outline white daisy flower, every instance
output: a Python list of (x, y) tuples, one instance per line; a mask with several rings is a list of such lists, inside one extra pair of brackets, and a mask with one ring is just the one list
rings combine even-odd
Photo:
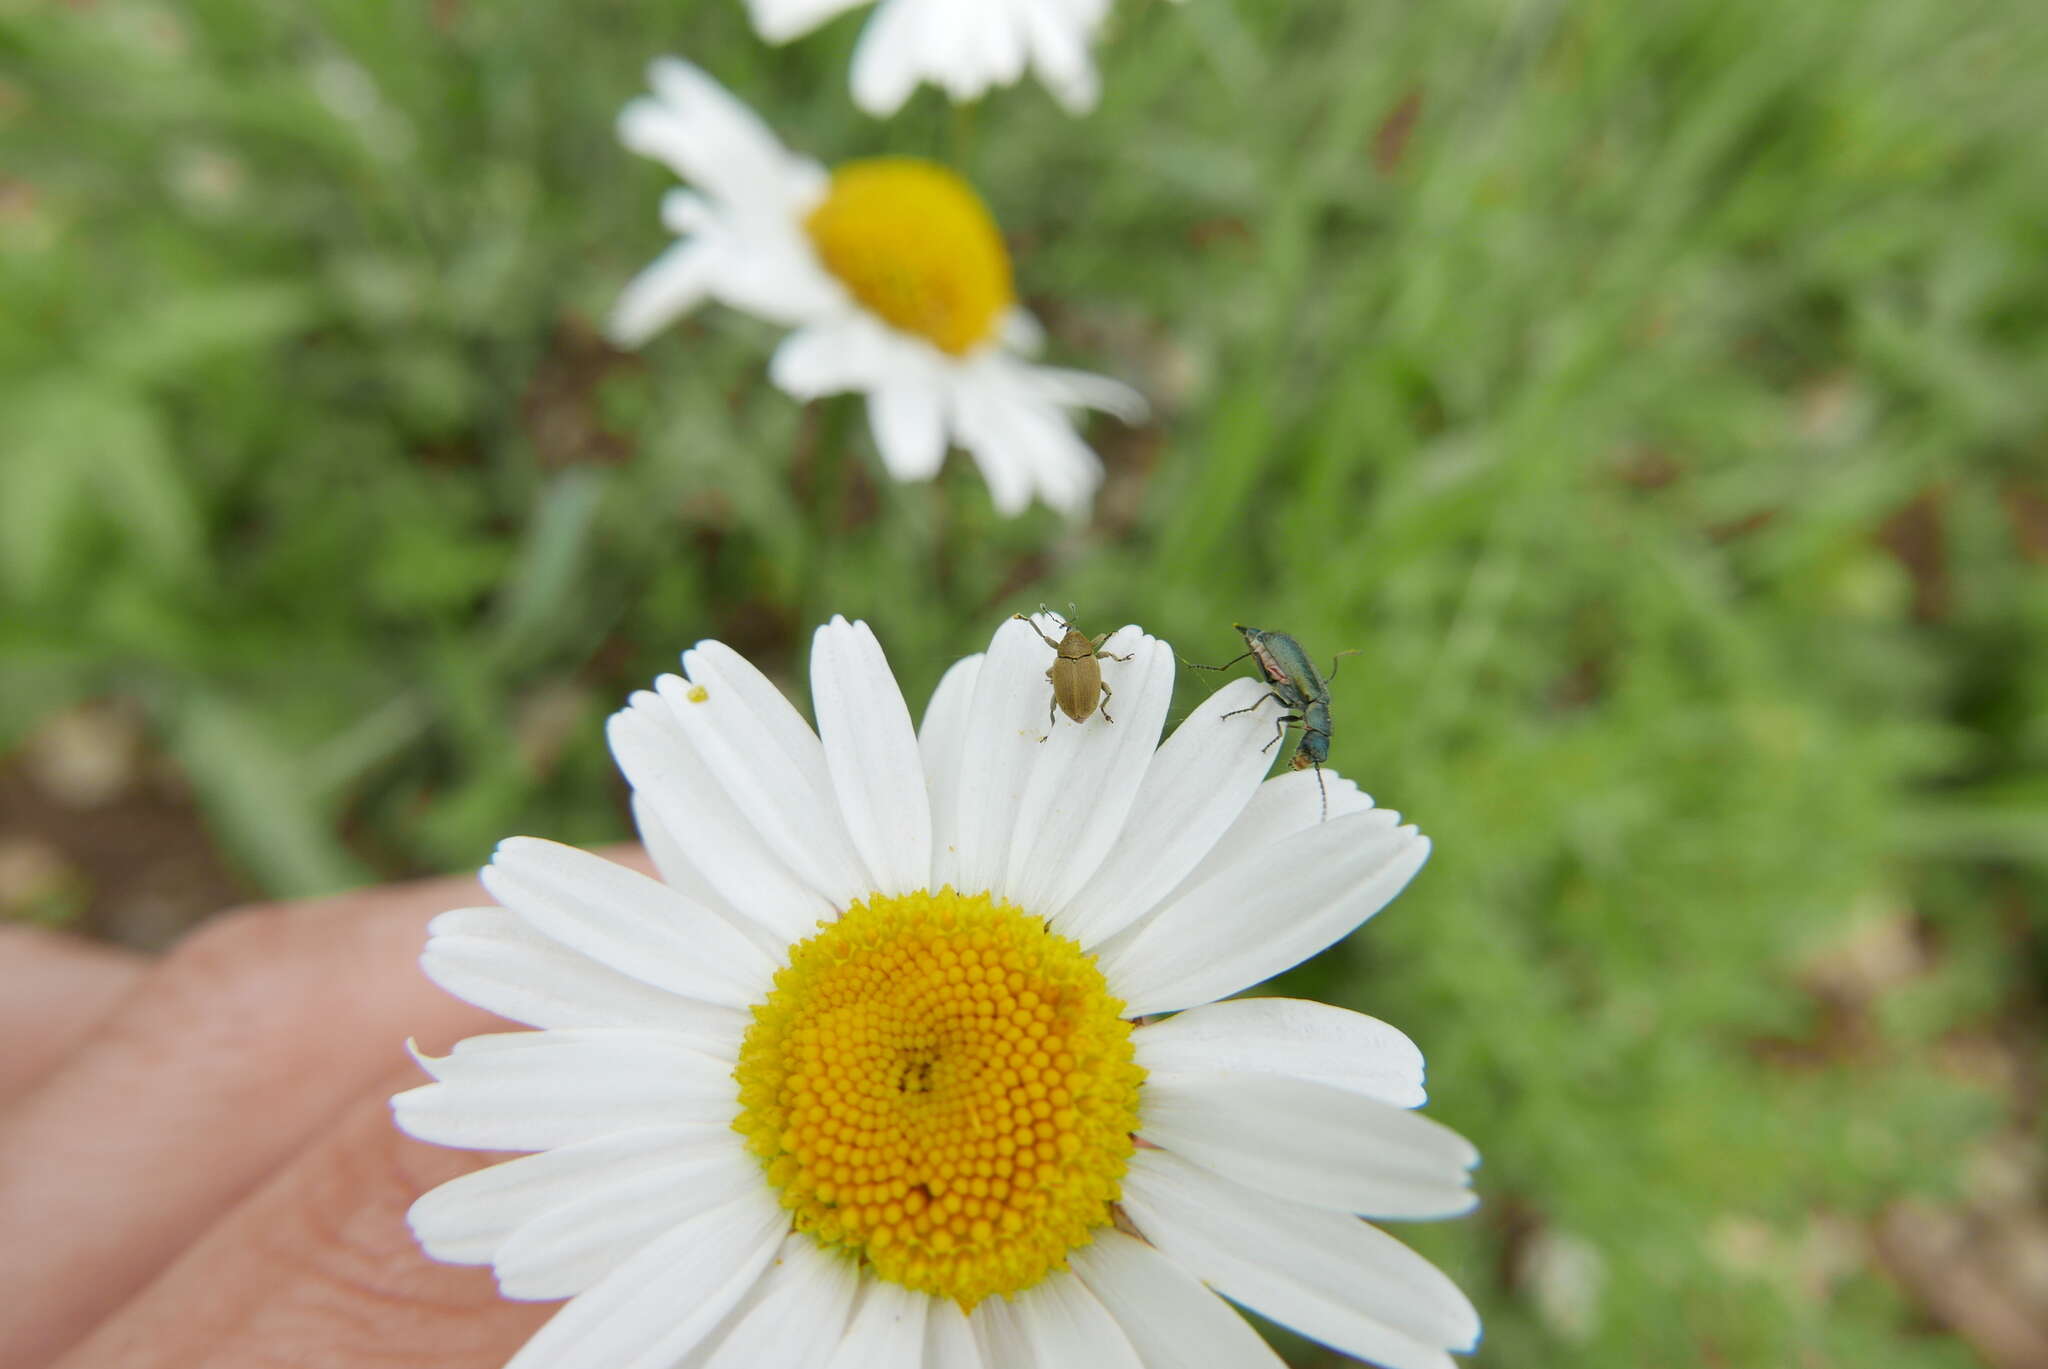
[(520, 1369), (748, 1369), (760, 1365), (901, 1369), (1276, 1369), (1280, 1361), (1217, 1293), (1335, 1348), (1398, 1369), (1443, 1369), (1479, 1335), (1474, 1309), (1444, 1274), (1366, 1220), (1446, 1217), (1469, 1209), (1470, 1144), (1422, 1116), (1422, 1056), (1396, 1028), (1335, 1006), (1280, 998), (1225, 999), (1337, 941), (1395, 895), (1426, 859), (1428, 841), (1333, 774), (1326, 821), (1309, 773), (1264, 779), (1273, 708), (1249, 678), (1220, 688), (1160, 744), (1176, 657), (1134, 626), (1110, 638), (1117, 719), (1046, 723), (1048, 647), (1018, 620), (942, 679), (918, 732), (872, 632), (836, 618), (814, 640), (810, 675), (819, 731), (729, 647), (705, 641), (612, 720), (609, 733), (660, 881), (538, 838), (505, 841), (482, 879), (501, 906), (450, 912), (434, 922), (422, 966), (450, 993), (541, 1030), (475, 1037), (422, 1064), (436, 1081), (393, 1100), (403, 1130), (438, 1145), (533, 1153), (456, 1179), (419, 1199), (409, 1220), (434, 1258), (492, 1266), (508, 1298), (571, 1299), (511, 1362)]
[[(857, 106), (879, 118), (895, 113), (921, 81), (943, 88), (956, 103), (976, 99), (991, 87), (1015, 84), (1028, 66), (1069, 113), (1084, 114), (1096, 104), (1100, 86), (1088, 51), (1109, 10), (1107, 0), (880, 0), (856, 47), (851, 86)], [(756, 31), (763, 39), (780, 45), (869, 0), (746, 0)]]
[(671, 191), (662, 207), (665, 224), (682, 238), (626, 287), (607, 325), (614, 342), (634, 347), (708, 298), (790, 327), (769, 372), (779, 387), (801, 401), (845, 391), (864, 393), (876, 444), (892, 476), (911, 482), (935, 476), (951, 440), (966, 449), (980, 467), (999, 511), (1016, 515), (1036, 497), (1068, 515), (1084, 512), (1101, 477), (1100, 461), (1075, 431), (1065, 410), (1094, 407), (1138, 422), (1146, 408), (1137, 392), (1105, 377), (1028, 362), (1042, 337), (1037, 323), (1017, 304), (1010, 259), (998, 227), (971, 187), (949, 169), (917, 158), (883, 158), (851, 161), (832, 171), (786, 150), (754, 114), (694, 65), (664, 57), (650, 68), (654, 96), (635, 99), (620, 116), (620, 136), (629, 149), (665, 162), (696, 189)]

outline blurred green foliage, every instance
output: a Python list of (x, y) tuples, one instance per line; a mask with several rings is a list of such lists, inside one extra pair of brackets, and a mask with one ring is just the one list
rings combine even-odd
[[(141, 701), (238, 861), (279, 894), (479, 862), (502, 834), (599, 841), (626, 831), (601, 720), (693, 639), (718, 634), (800, 685), (809, 629), (835, 610), (874, 621), (913, 700), (1011, 610), (1074, 600), (1098, 627), (1135, 618), (1201, 661), (1230, 654), (1233, 618), (1292, 631), (1320, 654), (1362, 647), (1337, 684), (1335, 762), (1435, 835), (1433, 865), (1371, 931), (1297, 974), (1302, 985), (1407, 1026), (1430, 1053), (1436, 1110), (1488, 1152), (1481, 1217), (1414, 1233), (1481, 1301), (1491, 1364), (1968, 1364), (1866, 1269), (1816, 1292), (1791, 1258), (1730, 1259), (1730, 1233), (1761, 1229), (1789, 1251), (1817, 1212), (1860, 1220), (1892, 1196), (1953, 1188), (1962, 1147), (1999, 1120), (1999, 1097), (1936, 1068), (1940, 1043), (2042, 988), (2048, 793), (2048, 17), (2024, 0), (1323, 3), (1124, 3), (1104, 50), (1104, 107), (1073, 122), (1033, 86), (1000, 93), (962, 120), (927, 93), (887, 126), (853, 113), (843, 83), (858, 18), (784, 51), (758, 45), (729, 0), (517, 5), (340, 0), (10, 5), (0, 23), (0, 751), (68, 702), (112, 693)], [(960, 159), (989, 195), (1060, 358), (1140, 382), (1159, 402), (1155, 429), (1094, 428), (1112, 472), (1093, 524), (998, 520), (961, 456), (932, 488), (888, 484), (850, 403), (797, 408), (764, 380), (770, 331), (714, 309), (631, 358), (604, 349), (590, 323), (664, 240), (653, 211), (667, 176), (616, 148), (611, 123), (651, 55), (691, 55), (825, 160), (892, 150)], [(1776, 1062), (1758, 1043), (1809, 1039), (1820, 1011), (1797, 967), (1880, 912), (1906, 907), (1939, 945), (1938, 966), (1883, 1012), (1879, 1061)], [(1529, 1232), (1577, 1257), (1531, 1277)]]

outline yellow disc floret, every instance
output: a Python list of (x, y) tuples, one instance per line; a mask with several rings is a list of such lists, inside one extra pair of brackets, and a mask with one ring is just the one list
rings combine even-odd
[(898, 329), (922, 337), (947, 353), (962, 356), (993, 337), (1015, 298), (1010, 261), (996, 223), (972, 188), (953, 171), (916, 158), (881, 158), (846, 163), (834, 171), (826, 198), (805, 219), (806, 231), (825, 266), (862, 305)]
[(755, 1006), (735, 1071), (741, 1108), (736, 1122), (800, 1229), (824, 1245), (863, 1259), (875, 1275), (970, 1309), (987, 1295), (1015, 1293), (1040, 1281), (1109, 1221), (1133, 1145), (1142, 1070), (1134, 1061), (1129, 1029), (1091, 956), (1014, 906), (947, 890), (855, 902), (845, 915), (796, 947), (766, 1000)]

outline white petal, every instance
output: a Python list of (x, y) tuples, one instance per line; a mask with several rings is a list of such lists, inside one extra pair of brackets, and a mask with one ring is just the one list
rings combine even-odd
[(1091, 1369), (1144, 1369), (1136, 1352), (1108, 1311), (1077, 1278), (1056, 1273), (1017, 1295), (1014, 1302), (1016, 1320), (1031, 1347), (1038, 1364), (1045, 1366), (1087, 1366)]
[(1240, 1315), (1174, 1261), (1122, 1232), (1110, 1228), (1070, 1256), (1073, 1270), (1111, 1313), (1147, 1369), (1286, 1369), (1283, 1362)]
[(1279, 1200), (1236, 1185), (1160, 1151), (1139, 1150), (1123, 1183), (1123, 1206), (1149, 1243), (1215, 1290), (1273, 1320), (1343, 1352), (1395, 1369), (1449, 1369), (1452, 1363), (1445, 1351), (1470, 1349), (1478, 1338), (1478, 1319), (1468, 1300), (1441, 1272), (1399, 1242), (1354, 1217)]
[(620, 348), (637, 348), (671, 322), (693, 309), (707, 295), (717, 257), (700, 242), (684, 241), (672, 245), (626, 285), (605, 324), (606, 337)]
[(1476, 1204), (1467, 1173), (1479, 1156), (1459, 1134), (1416, 1112), (1324, 1084), (1272, 1075), (1213, 1071), (1148, 1078), (1143, 1088), (1140, 1133), (1145, 1140), (1245, 1185), (1296, 1202), (1379, 1218), (1434, 1218), (1462, 1214)]
[(902, 0), (884, 0), (862, 31), (853, 58), (851, 85), (855, 105), (873, 117), (886, 117), (898, 111), (918, 82), (920, 75), (916, 63), (917, 26), (920, 16)]
[(667, 703), (648, 691), (634, 693), (628, 707), (610, 719), (607, 730), (614, 756), (636, 793), (655, 812), (663, 827), (689, 850), (693, 862), (722, 897), (723, 908), (759, 948), (779, 950), (812, 933), (820, 920), (837, 916), (837, 908), (824, 894), (805, 883), (774, 853), (744, 815), (738, 812), (683, 734)]
[(541, 933), (601, 964), (671, 992), (732, 1008), (748, 1008), (772, 978), (773, 964), (730, 923), (646, 875), (572, 847), (521, 836), (503, 841), (480, 877), (493, 896)]
[(747, 1022), (742, 1013), (693, 998), (685, 998), (603, 966), (539, 933), (512, 911), (494, 907), (456, 910), (433, 919), (420, 963), (425, 975), (451, 994), (484, 1009), (536, 1027), (650, 1027), (679, 1032), (708, 1049), (729, 1041), (735, 1046)]
[(859, 1281), (856, 1266), (847, 1258), (826, 1254), (807, 1233), (793, 1233), (785, 1239), (776, 1260), (756, 1286), (728, 1332), (704, 1362), (704, 1369), (824, 1369), (845, 1331)]
[(634, 822), (643, 844), (663, 883), (692, 901), (747, 931), (758, 929), (751, 919), (739, 915), (728, 904), (725, 896), (711, 885), (685, 847), (668, 829), (644, 794), (633, 792), (629, 801)]
[(952, 378), (953, 410), (958, 443), (970, 453), (988, 483), (997, 511), (1009, 517), (1021, 512), (1035, 495), (1054, 509), (1073, 517), (1083, 513), (1101, 479), (1101, 463), (1059, 408), (1032, 390), (1020, 364), (996, 354), (987, 354), (956, 370)]
[(931, 819), (925, 778), (910, 714), (880, 644), (866, 622), (850, 624), (838, 616), (815, 633), (811, 661), (812, 690), (830, 778), (852, 842), (872, 876), (874, 891), (901, 895), (926, 888), (931, 880)]
[(748, 0), (748, 8), (757, 33), (769, 43), (780, 44), (809, 32), (837, 15), (866, 2), (866, 0)]
[[(990, 1297), (977, 1304), (969, 1320), (987, 1369), (1041, 1369), (1032, 1344), (1020, 1324), (1014, 1304), (1005, 1298)], [(1045, 1365), (1042, 1369), (1061, 1369), (1056, 1365)]]
[(1238, 817), (1271, 763), (1249, 732), (1222, 715), (1249, 704), (1264, 688), (1250, 680), (1235, 680), (1207, 697), (1150, 758), (1130, 813), (1129, 823), (1094, 878), (1058, 905), (1049, 905), (1054, 928), (1090, 948), (1136, 921), (1182, 881)]
[(1034, 366), (1027, 373), (1034, 388), (1047, 400), (1065, 407), (1092, 409), (1108, 412), (1127, 424), (1135, 425), (1144, 422), (1149, 415), (1149, 407), (1141, 393), (1130, 386), (1118, 381), (1091, 373), (1061, 368)]
[(1420, 1050), (1397, 1028), (1366, 1015), (1314, 1001), (1279, 998), (1248, 998), (1209, 1003), (1141, 1028), (1133, 1037), (1137, 1061), (1153, 1082), (1181, 1074), (1214, 1071), (1251, 1072), (1314, 1081), (1407, 1109), (1424, 1103), (1424, 1062)]
[(1042, 726), (1050, 687), (1045, 677), (1048, 649), (1028, 623), (1011, 619), (1000, 625), (978, 672), (963, 741), (959, 797), (958, 858), (959, 890), (971, 894), (997, 889), (1006, 873), (1019, 807), (1041, 747)]
[[(661, 676), (655, 686), (687, 741), (735, 809), (747, 819), (769, 849), (804, 882), (840, 908), (873, 890), (873, 881), (855, 853), (836, 798), (820, 741), (785, 698), (759, 672), (720, 644), (704, 643), (682, 655), (687, 677)], [(778, 733), (783, 722), (794, 723), (798, 734), (779, 746)]]
[(398, 1094), (392, 1101), (396, 1123), (411, 1136), (440, 1145), (493, 1150), (541, 1150), (593, 1139), (613, 1132), (721, 1118), (730, 1122), (736, 1096), (731, 1061), (693, 1049), (682, 1038), (656, 1031), (586, 1028), (471, 1037), (443, 1058), (415, 1057), (437, 1082)]
[(667, 1369), (715, 1326), (759, 1278), (788, 1230), (788, 1217), (764, 1185), (744, 1198), (696, 1215), (647, 1246), (557, 1313), (508, 1364), (506, 1369)]
[[(1281, 772), (1259, 786), (1239, 816), (1177, 890), (1182, 891), (1248, 859), (1255, 859), (1285, 838), (1335, 818), (1372, 810), (1374, 801), (1353, 782), (1327, 769), (1321, 774), (1310, 770)], [(1247, 730), (1251, 739), (1263, 747), (1275, 737), (1270, 725), (1278, 714), (1263, 702), (1257, 712), (1229, 720), (1231, 726), (1243, 726), (1247, 719), (1257, 719)]]
[(509, 1233), (542, 1213), (573, 1201), (593, 1183), (671, 1167), (679, 1156), (710, 1147), (725, 1149), (733, 1137), (728, 1123), (703, 1122), (692, 1126), (653, 1128), (612, 1134), (488, 1166), (444, 1183), (417, 1199), (407, 1213), (408, 1224), (425, 1251), (439, 1261), (461, 1264), (487, 1264)]
[[(1098, 660), (1098, 667), (1111, 694), (1094, 717), (1078, 725), (1058, 714), (1050, 721), (1026, 790), (1021, 799), (1002, 892), (1021, 907), (1041, 912), (1061, 907), (1091, 880), (1119, 839), (1156, 749), (1172, 695), (1175, 660), (1167, 645), (1131, 626), (1112, 635), (1101, 648), (1108, 656), (1130, 656), (1130, 661)], [(1041, 644), (1041, 653), (1050, 667), (1056, 653)]]
[(584, 1185), (569, 1201), (550, 1207), (519, 1226), (500, 1245), (493, 1259), (502, 1296), (517, 1300), (544, 1300), (572, 1296), (589, 1288), (665, 1232), (764, 1185), (759, 1164), (731, 1135), (724, 1146), (702, 1146), (676, 1154), (669, 1164), (636, 1172), (613, 1170), (587, 1176)]
[(1087, 49), (1093, 26), (1081, 26), (1040, 6), (1031, 6), (1023, 11), (1028, 20), (1034, 67), (1043, 83), (1070, 114), (1084, 114), (1095, 105), (1099, 92), (1097, 77)]
[(933, 835), (933, 888), (959, 884), (958, 859), (959, 801), (962, 768), (971, 705), (983, 657), (977, 653), (955, 663), (940, 680), (929, 703), (919, 733), (919, 749), (926, 778)]
[(833, 1357), (828, 1362), (830, 1369), (921, 1369), (927, 1310), (935, 1301), (929, 1296), (890, 1282), (870, 1278), (864, 1281), (858, 1304)]
[(631, 150), (660, 160), (715, 199), (750, 214), (778, 210), (788, 164), (795, 160), (759, 117), (700, 69), (676, 58), (659, 58), (649, 66), (649, 79), (655, 98), (634, 100), (620, 116), (620, 140)]
[(950, 1303), (935, 1303), (927, 1314), (924, 1364), (931, 1369), (988, 1369), (980, 1343), (976, 1337), (970, 1318)]
[(1144, 925), (1110, 940), (1097, 954), (1098, 963), (1131, 1017), (1181, 1009), (1229, 995), (1287, 969), (1342, 938), (1392, 899), (1427, 859), (1430, 844), (1410, 827), (1390, 828), (1391, 815), (1376, 810), (1338, 818), (1296, 834), (1178, 894)]
[(868, 417), (877, 447), (890, 474), (903, 482), (929, 481), (940, 470), (947, 448), (943, 394), (918, 385), (899, 383), (881, 385), (867, 397)]
[(791, 332), (778, 346), (770, 360), (769, 375), (774, 384), (796, 399), (805, 401), (837, 393), (874, 390), (887, 380), (909, 378), (890, 373), (890, 357), (875, 329), (864, 325), (858, 316), (842, 315), (808, 324)]

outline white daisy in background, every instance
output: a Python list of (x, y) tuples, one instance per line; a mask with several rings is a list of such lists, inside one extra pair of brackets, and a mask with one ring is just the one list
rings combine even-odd
[[(1095, 105), (1100, 86), (1088, 51), (1109, 10), (1109, 0), (881, 0), (864, 29), (853, 58), (852, 89), (856, 105), (879, 118), (896, 112), (921, 81), (943, 88), (956, 103), (976, 99), (991, 87), (1015, 84), (1028, 66), (1069, 113), (1083, 114)], [(869, 0), (746, 0), (756, 31), (763, 39), (780, 45)]]
[(1010, 260), (998, 227), (970, 186), (941, 165), (910, 157), (850, 161), (831, 172), (785, 149), (755, 115), (695, 66), (667, 57), (650, 68), (654, 95), (633, 100), (620, 117), (620, 135), (627, 148), (665, 162), (696, 189), (669, 192), (663, 221), (683, 238), (627, 285), (607, 325), (614, 342), (634, 347), (708, 297), (792, 329), (770, 363), (776, 385), (801, 401), (846, 391), (864, 393), (876, 445), (892, 475), (906, 481), (930, 479), (954, 440), (977, 461), (999, 511), (1016, 515), (1036, 497), (1068, 515), (1084, 512), (1101, 477), (1100, 460), (1075, 432), (1066, 410), (1095, 407), (1138, 422), (1146, 405), (1130, 387), (1096, 375), (1035, 364), (1022, 358), (1042, 340), (1038, 326), (1017, 303)]
[(422, 1064), (436, 1081), (394, 1099), (399, 1126), (430, 1143), (532, 1154), (457, 1178), (419, 1199), (409, 1218), (425, 1250), (443, 1261), (493, 1265), (506, 1297), (571, 1300), (516, 1356), (517, 1369), (752, 1369), (760, 1365), (896, 1369), (1273, 1369), (1281, 1362), (1217, 1293), (1339, 1350), (1399, 1369), (1443, 1368), (1479, 1334), (1473, 1307), (1441, 1272), (1366, 1220), (1446, 1217), (1469, 1209), (1470, 1144), (1411, 1110), (1424, 1100), (1420, 1052), (1393, 1026), (1318, 1002), (1225, 998), (1337, 941), (1394, 896), (1425, 861), (1429, 842), (1333, 775), (1326, 822), (1310, 774), (1264, 779), (1273, 710), (1248, 678), (1216, 691), (1160, 745), (1176, 660), (1166, 644), (1128, 626), (1108, 642), (1118, 720), (1046, 724), (1048, 648), (1016, 620), (943, 677), (918, 731), (868, 627), (838, 619), (816, 633), (810, 673), (819, 731), (736, 652), (708, 641), (612, 719), (609, 733), (660, 881), (533, 837), (504, 842), (482, 880), (502, 906), (451, 911), (434, 922), (422, 966), (450, 993), (542, 1030), (475, 1037)]

